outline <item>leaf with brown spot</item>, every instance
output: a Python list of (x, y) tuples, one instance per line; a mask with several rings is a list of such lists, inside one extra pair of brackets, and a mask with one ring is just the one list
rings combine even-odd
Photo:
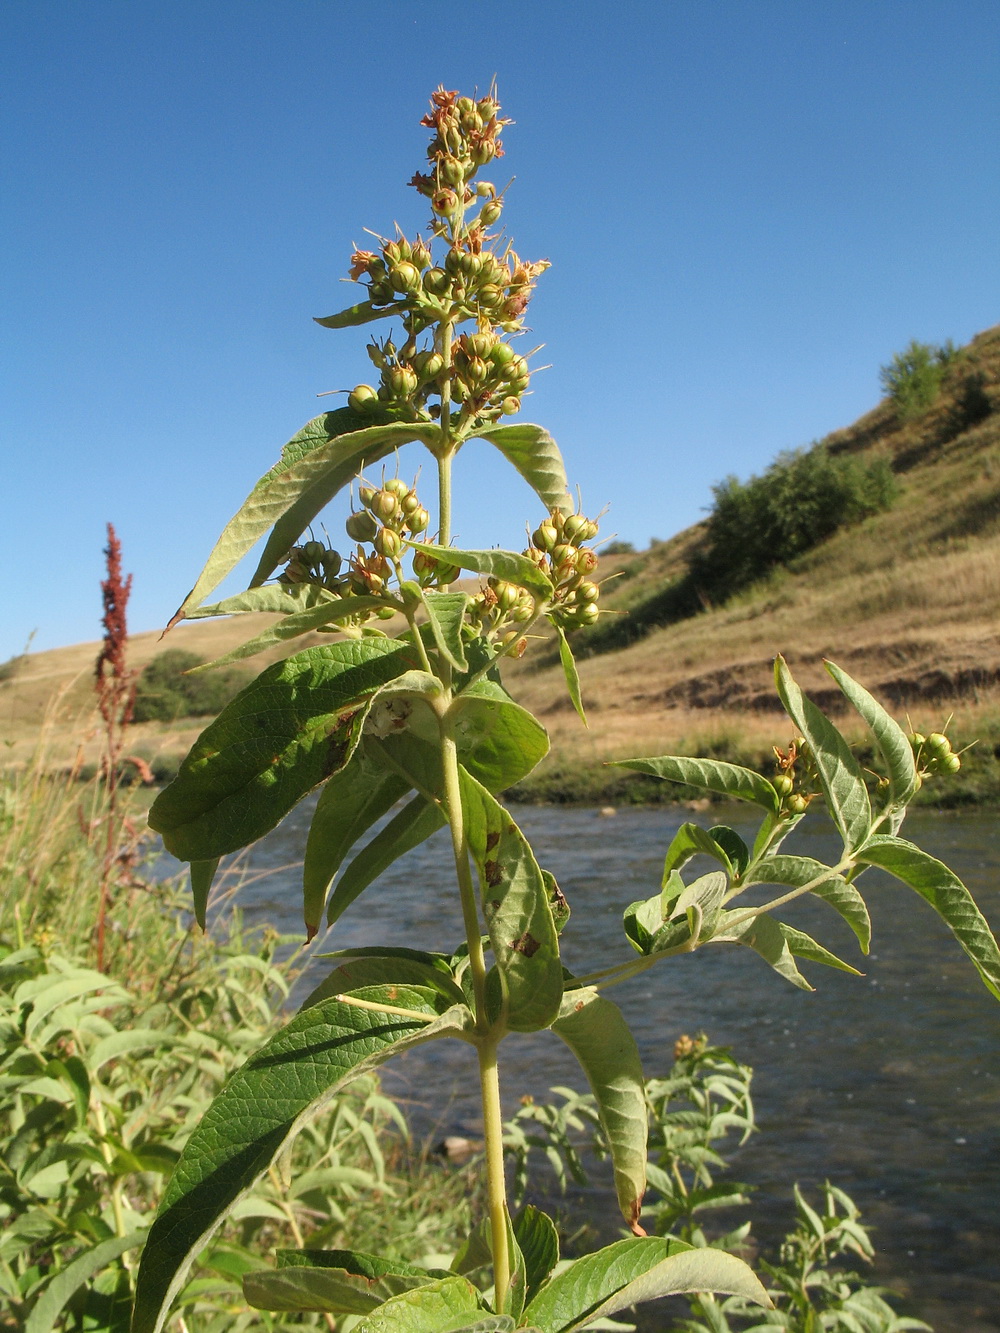
[(539, 941), (535, 940), (529, 932), (526, 930), (522, 936), (512, 942), (511, 947), (520, 953), (529, 958), (533, 956), (540, 946)]

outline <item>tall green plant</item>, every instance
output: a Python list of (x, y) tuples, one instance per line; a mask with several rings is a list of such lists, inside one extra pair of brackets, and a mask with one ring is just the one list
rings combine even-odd
[[(750, 801), (763, 809), (763, 826), (752, 850), (730, 829), (685, 825), (668, 852), (662, 890), (625, 913), (625, 934), (639, 956), (578, 978), (565, 969), (558, 949), (569, 906), (496, 796), (531, 770), (548, 748), (544, 730), (503, 690), (498, 667), (526, 649), (532, 627), (548, 620), (557, 635), (570, 695), (581, 713), (580, 687), (565, 631), (598, 617), (596, 524), (573, 508), (559, 449), (541, 426), (513, 423), (531, 372), (507, 338), (520, 332), (534, 283), (546, 264), (524, 262), (495, 231), (504, 203), (493, 185), (475, 178), (501, 151), (499, 105), (438, 89), (428, 116), (430, 170), (412, 179), (433, 210), (429, 242), (401, 235), (353, 255), (351, 274), (366, 285), (366, 300), (319, 322), (335, 329), (395, 318), (403, 333), (368, 345), (380, 384), (356, 386), (344, 407), (307, 423), (226, 527), (177, 617), (277, 611), (277, 623), (223, 660), (243, 657), (307, 631), (340, 631), (340, 639), (268, 667), (204, 732), (149, 817), (171, 852), (190, 862), (196, 914), (201, 922), (218, 859), (266, 833), (309, 791), (322, 786), (305, 850), (303, 906), (307, 935), (338, 919), (387, 865), (444, 825), (449, 831), (465, 938), (458, 946), (423, 952), (391, 944), (333, 955), (334, 967), (293, 1019), (232, 1077), (186, 1144), (144, 1251), (133, 1318), (133, 1333), (159, 1333), (195, 1254), (301, 1127), (357, 1075), (418, 1044), (446, 1037), (471, 1045), (477, 1060), (485, 1140), (486, 1248), (493, 1282), (485, 1291), (470, 1282), (462, 1256), (445, 1276), (354, 1250), (280, 1252), (275, 1268), (246, 1275), (244, 1293), (259, 1309), (361, 1314), (364, 1333), (530, 1329), (566, 1333), (663, 1294), (711, 1290), (770, 1305), (766, 1291), (745, 1263), (721, 1251), (645, 1233), (640, 1221), (646, 1177), (647, 1107), (637, 1047), (621, 1011), (602, 993), (611, 985), (676, 954), (722, 941), (752, 947), (785, 977), (805, 988), (795, 957), (851, 968), (775, 915), (787, 901), (813, 891), (846, 916), (867, 948), (867, 912), (854, 880), (871, 864), (911, 882), (948, 920), (993, 992), (1000, 995), (1000, 953), (967, 892), (945, 867), (898, 837), (899, 823), (919, 780), (908, 740), (867, 694), (840, 672), (838, 682), (869, 723), (885, 758), (887, 783), (873, 794), (840, 734), (801, 695), (782, 665), (778, 683), (786, 709), (808, 745), (818, 785), (803, 795), (731, 765), (671, 757), (631, 761), (632, 767)], [(510, 1216), (506, 1191), (497, 1051), (508, 1036), (550, 1030), (575, 1053), (595, 1096), (630, 1237), (559, 1268), (556, 1227), (537, 1209)], [(546, 511), (525, 552), (458, 548), (451, 545), (451, 465), (474, 436), (493, 444), (535, 491)], [(778, 851), (813, 795), (822, 796), (844, 838), (844, 853), (832, 867)], [(371, 469), (414, 441), (430, 452), (437, 475), (436, 527), (415, 488), (394, 474), (377, 483)], [(357, 476), (360, 507), (348, 520), (350, 558), (303, 534), (325, 505)], [(247, 592), (206, 607), (212, 591), (261, 537), (264, 547)], [(734, 904), (748, 887), (782, 886), (765, 906)], [(687, 883), (681, 869), (698, 852), (718, 868)], [(405, 802), (359, 851), (358, 842), (401, 801)], [(472, 590), (454, 585), (462, 571), (484, 579)]]

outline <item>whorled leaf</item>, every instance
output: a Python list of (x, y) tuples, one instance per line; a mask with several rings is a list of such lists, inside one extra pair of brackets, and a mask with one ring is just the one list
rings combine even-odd
[(904, 808), (919, 788), (920, 782), (911, 746), (903, 730), (868, 691), (832, 662), (826, 661), (824, 665), (851, 704), (866, 722), (884, 761), (889, 781), (889, 809), (896, 810)]
[(779, 798), (772, 784), (755, 772), (725, 761), (674, 756), (663, 756), (612, 761), (612, 766), (626, 768), (675, 782), (716, 792), (731, 798), (751, 802), (774, 814), (779, 810)]
[(346, 763), (359, 739), (349, 715), (391, 679), (399, 676), (412, 665), (412, 646), (383, 639), (363, 639), (307, 650), (269, 668), (235, 697), (196, 741), (174, 781), (155, 799), (149, 817), (151, 826), (162, 834), (166, 848), (181, 860), (207, 861), (247, 845), (274, 827), (302, 796)]
[(647, 1137), (648, 1127), (643, 1071), (636, 1042), (619, 1008), (590, 988), (567, 990), (552, 1029), (570, 1048), (579, 1062), (593, 1094), (612, 1159), (618, 1204), (627, 1223), (638, 1234), (642, 1234), (639, 1221), (646, 1184)]
[(871, 806), (862, 771), (843, 736), (824, 714), (806, 697), (792, 677), (783, 658), (779, 656), (775, 663), (775, 676), (778, 692), (785, 710), (810, 747), (829, 813), (842, 837), (846, 852), (854, 852), (870, 835), (872, 824)]
[(349, 1080), (413, 1045), (442, 1036), (465, 1037), (475, 1023), (471, 1012), (463, 1005), (448, 1007), (436, 992), (422, 987), (369, 987), (357, 998), (411, 1011), (415, 1017), (382, 1013), (332, 999), (303, 1010), (234, 1073), (192, 1132), (158, 1210), (140, 1266), (131, 1333), (159, 1333), (194, 1258), (240, 1197), (248, 1192), (302, 1125), (323, 1108)]
[(562, 456), (554, 440), (544, 428), (530, 423), (510, 423), (479, 432), (480, 437), (493, 444), (526, 480), (550, 512), (557, 509), (567, 515), (573, 512), (573, 503), (568, 491), (568, 485)]
[(509, 815), (486, 788), (463, 768), (460, 773), (462, 806), (469, 849), (479, 877), (482, 907), (497, 968), (504, 982), (507, 1005), (506, 1026), (515, 1031), (535, 1031), (549, 1026), (558, 1015), (563, 986), (557, 935), (544, 879), (526, 839)]
[(1000, 999), (1000, 950), (993, 934), (968, 889), (949, 867), (908, 841), (894, 836), (878, 835), (870, 840), (856, 856), (859, 861), (885, 870), (920, 894), (946, 923), (976, 968), (984, 984), (995, 998)]

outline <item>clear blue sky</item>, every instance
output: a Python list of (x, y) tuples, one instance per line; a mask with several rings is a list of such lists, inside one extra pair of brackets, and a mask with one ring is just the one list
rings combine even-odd
[[(912, 339), (961, 342), (1000, 319), (1000, 11), (995, 0), (696, 0), (468, 4), (399, 0), (9, 0), (0, 13), (3, 186), (0, 250), (3, 271), (0, 535), (5, 575), (0, 660), (19, 651), (34, 628), (36, 649), (97, 638), (104, 523), (115, 522), (135, 584), (129, 619), (134, 631), (162, 626), (192, 583), (217, 533), (291, 433), (334, 400), (314, 396), (370, 377), (363, 330), (333, 333), (311, 322), (356, 298), (340, 281), (363, 228), (422, 227), (426, 205), (404, 183), (422, 162), (427, 132), (417, 124), (433, 86), (484, 89), (495, 72), (510, 126), (496, 181), (517, 175), (504, 215), (519, 252), (554, 264), (540, 281), (525, 345), (547, 344), (524, 415), (554, 432), (589, 513), (611, 504), (605, 528), (641, 546), (699, 519), (717, 479), (759, 471), (774, 455), (850, 422), (878, 400), (878, 366)], [(455, 526), (464, 543), (520, 546), (525, 520), (540, 517), (528, 491), (479, 444), (465, 450)]]

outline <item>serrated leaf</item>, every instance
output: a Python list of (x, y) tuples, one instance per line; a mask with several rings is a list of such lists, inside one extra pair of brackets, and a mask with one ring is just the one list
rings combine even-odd
[(666, 885), (672, 872), (681, 868), (694, 856), (699, 854), (707, 855), (722, 865), (730, 877), (735, 872), (728, 853), (710, 832), (691, 822), (684, 822), (678, 829), (668, 848), (665, 859), (662, 883)]
[(872, 815), (868, 793), (860, 766), (840, 732), (830, 721), (802, 692), (792, 677), (783, 658), (779, 656), (775, 663), (775, 676), (778, 692), (785, 710), (810, 747), (829, 813), (842, 837), (846, 852), (855, 851), (868, 837), (871, 831)]
[(523, 1207), (513, 1220), (513, 1229), (524, 1260), (526, 1281), (526, 1298), (529, 1302), (559, 1261), (559, 1241), (557, 1228), (549, 1215), (529, 1203)]
[(496, 964), (505, 984), (507, 1003), (507, 1026), (514, 1031), (535, 1031), (549, 1026), (559, 1013), (563, 984), (557, 937), (545, 883), (527, 840), (509, 815), (486, 788), (463, 768), (460, 772), (461, 797), (469, 849), (479, 877), (481, 900)]
[(408, 541), (409, 546), (434, 557), (445, 563), (458, 566), (463, 569), (491, 576), (526, 589), (543, 601), (547, 600), (553, 595), (553, 585), (546, 575), (527, 557), (497, 548), (486, 550), (466, 550), (423, 542)]
[(717, 942), (729, 941), (745, 945), (753, 949), (779, 974), (798, 988), (810, 992), (814, 989), (799, 971), (780, 923), (767, 913), (760, 913), (746, 921), (744, 911), (722, 912), (713, 940)]
[(860, 892), (840, 875), (820, 862), (808, 857), (787, 855), (774, 855), (763, 859), (754, 866), (750, 883), (774, 884), (796, 888), (817, 881), (811, 892), (834, 908), (843, 918), (855, 934), (864, 953), (868, 954), (871, 938), (871, 922), (867, 907)]
[(378, 609), (385, 604), (380, 598), (366, 596), (329, 598), (311, 607), (286, 616), (243, 644), (237, 646), (213, 660), (192, 668), (188, 674), (197, 674), (254, 656), (277, 645), (330, 625), (341, 623), (357, 613)]
[[(456, 1276), (435, 1281), (391, 1299), (380, 1306), (356, 1326), (356, 1333), (445, 1333), (473, 1326), (480, 1311), (485, 1318), (489, 1312), (483, 1310), (480, 1294), (465, 1277)], [(509, 1328), (513, 1321), (509, 1321), (502, 1327)]]
[(890, 798), (888, 808), (894, 810), (904, 808), (919, 788), (920, 782), (911, 746), (903, 730), (869, 692), (831, 661), (825, 661), (824, 665), (846, 697), (866, 723), (883, 758), (889, 780)]
[(554, 624), (558, 641), (560, 660), (566, 682), (569, 695), (574, 707), (584, 724), (588, 725), (583, 705), (580, 680), (575, 660), (564, 629), (560, 624)]
[(460, 592), (440, 592), (424, 590), (421, 597), (436, 647), (448, 663), (461, 672), (467, 669), (464, 640), (461, 633), (469, 598), (467, 594)]
[(307, 931), (313, 932), (319, 927), (330, 884), (354, 843), (410, 789), (406, 779), (390, 771), (362, 743), (348, 765), (330, 778), (321, 791), (307, 837), (303, 871), (303, 910)]
[(302, 796), (348, 761), (358, 739), (349, 712), (411, 665), (411, 646), (384, 639), (363, 639), (307, 650), (269, 668), (232, 700), (196, 741), (174, 781), (158, 796), (150, 811), (150, 825), (162, 834), (166, 848), (182, 860), (207, 860), (241, 848), (271, 830)]
[(249, 1272), (243, 1276), (243, 1290), (248, 1303), (255, 1308), (281, 1312), (306, 1310), (336, 1313), (366, 1314), (391, 1297), (429, 1283), (437, 1277), (412, 1265), (354, 1251), (328, 1250), (278, 1251), (278, 1269)]
[(141, 1245), (146, 1235), (144, 1230), (136, 1230), (122, 1237), (113, 1237), (83, 1251), (50, 1279), (34, 1304), (23, 1325), (24, 1333), (52, 1333), (59, 1323), (59, 1317), (67, 1304), (77, 1291), (122, 1254)]
[(725, 761), (691, 758), (684, 756), (662, 756), (653, 758), (640, 758), (611, 761), (611, 766), (622, 767), (672, 781), (716, 792), (732, 798), (751, 802), (772, 813), (778, 813), (779, 799), (771, 783), (752, 771)]
[(225, 1217), (229, 1207), (250, 1190), (304, 1123), (329, 1103), (345, 1083), (403, 1050), (441, 1035), (463, 1036), (475, 1022), (465, 1005), (440, 1010), (432, 991), (408, 988), (373, 987), (358, 998), (409, 1009), (433, 1019), (429, 1022), (379, 1013), (332, 999), (302, 1011), (232, 1075), (191, 1133), (157, 1213), (139, 1270), (132, 1333), (158, 1333), (195, 1257)]
[(520, 473), (536, 493), (550, 512), (557, 509), (567, 515), (573, 512), (574, 506), (569, 494), (565, 468), (561, 454), (554, 440), (544, 428), (530, 423), (510, 423), (479, 432), (480, 437), (494, 445)]
[(195, 860), (190, 863), (190, 876), (195, 918), (202, 930), (206, 929), (206, 910), (212, 884), (221, 859), (217, 857), (204, 860)]
[(385, 420), (375, 423), (345, 407), (313, 418), (284, 446), (279, 462), (261, 479), (223, 531), (196, 582), (171, 623), (186, 616), (190, 609), (199, 606), (270, 528), (274, 527), (250, 586), (262, 584), (317, 514), (360, 469), (382, 458), (411, 440), (437, 437), (438, 428)]
[(370, 300), (356, 304), (328, 317), (313, 317), (316, 323), (326, 328), (339, 329), (362, 325), (384, 317), (392, 317), (406, 310), (408, 304), (404, 301), (398, 301), (376, 308)]
[(976, 968), (984, 984), (994, 997), (1000, 999), (1000, 951), (990, 928), (966, 886), (946, 865), (906, 840), (896, 837), (880, 835), (873, 838), (857, 855), (858, 861), (884, 869), (920, 894), (946, 923)]
[(590, 987), (567, 991), (552, 1029), (569, 1047), (582, 1067), (595, 1100), (612, 1159), (618, 1204), (627, 1223), (634, 1230), (638, 1225), (645, 1190), (648, 1122), (642, 1066), (636, 1042), (619, 1008)]

